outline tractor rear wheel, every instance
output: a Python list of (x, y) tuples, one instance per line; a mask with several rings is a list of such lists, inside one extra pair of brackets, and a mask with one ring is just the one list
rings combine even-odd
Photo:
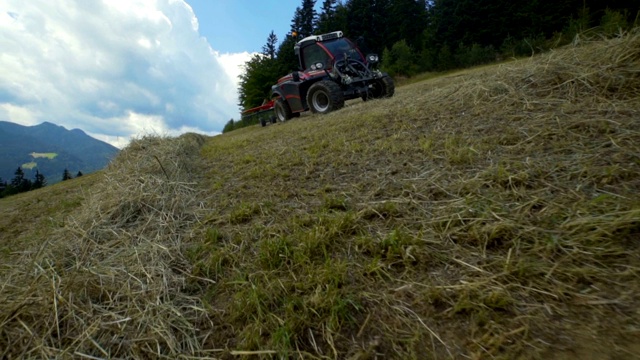
[(311, 111), (315, 113), (325, 114), (343, 107), (345, 102), (343, 93), (340, 87), (335, 82), (327, 80), (323, 80), (314, 84), (309, 88), (307, 96), (307, 103)]

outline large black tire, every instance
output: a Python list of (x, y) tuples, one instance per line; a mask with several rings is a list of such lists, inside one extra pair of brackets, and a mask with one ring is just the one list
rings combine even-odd
[(384, 76), (376, 81), (370, 85), (372, 85), (367, 94), (362, 97), (363, 100), (366, 101), (370, 99), (389, 98), (393, 96), (395, 92), (395, 85), (393, 79), (389, 76)]
[(286, 102), (281, 98), (277, 98), (274, 105), (274, 109), (276, 117), (279, 121), (283, 122), (288, 120), (292, 118), (293, 117), (292, 112), (287, 102)]
[(325, 114), (339, 109), (343, 107), (345, 102), (343, 93), (339, 85), (332, 81), (328, 80), (323, 80), (312, 85), (309, 89), (307, 95), (307, 103), (310, 109), (314, 113)]

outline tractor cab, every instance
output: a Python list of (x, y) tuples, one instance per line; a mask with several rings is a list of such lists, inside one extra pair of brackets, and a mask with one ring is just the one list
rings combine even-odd
[(311, 71), (325, 69), (330, 70), (332, 65), (335, 61), (347, 58), (352, 58), (366, 63), (366, 60), (355, 44), (350, 40), (344, 37), (342, 31), (337, 31), (327, 34), (310, 36), (303, 39), (295, 45), (294, 51), (299, 60), (299, 66), (302, 71)]

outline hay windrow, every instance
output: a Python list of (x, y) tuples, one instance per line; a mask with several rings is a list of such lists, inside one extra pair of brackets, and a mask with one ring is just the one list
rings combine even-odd
[(38, 358), (95, 356), (100, 358), (174, 356), (200, 351), (202, 334), (196, 331), (197, 324), (206, 323), (207, 316), (199, 299), (186, 293), (186, 279), (190, 277), (190, 265), (183, 256), (183, 243), (188, 240), (201, 215), (197, 174), (199, 149), (203, 139), (196, 135), (186, 135), (177, 139), (146, 137), (134, 141), (105, 169), (103, 180), (86, 200), (81, 210), (68, 219), (68, 225), (44, 242), (38, 251), (26, 255), (12, 271), (11, 284), (3, 289), (2, 314), (2, 356), (10, 358), (16, 357)]
[(640, 34), (636, 31), (615, 39), (587, 40), (531, 58), (467, 71), (401, 87), (393, 99), (351, 103), (344, 109), (325, 116), (308, 116), (283, 124), (241, 129), (206, 141), (194, 135), (176, 139), (149, 137), (133, 142), (105, 172), (104, 177), (79, 210), (65, 221), (65, 227), (5, 268), (0, 287), (0, 357), (15, 358), (157, 358), (161, 357), (359, 359), (535, 358), (632, 358), (638, 351), (640, 292), (640, 121)]

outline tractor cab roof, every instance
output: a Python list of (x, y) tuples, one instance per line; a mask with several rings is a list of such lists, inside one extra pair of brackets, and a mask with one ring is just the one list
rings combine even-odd
[(299, 55), (300, 49), (312, 44), (314, 44), (318, 42), (322, 42), (335, 39), (342, 38), (343, 36), (343, 31), (337, 31), (333, 32), (319, 35), (312, 35), (304, 38), (296, 43), (294, 47), (295, 56)]

